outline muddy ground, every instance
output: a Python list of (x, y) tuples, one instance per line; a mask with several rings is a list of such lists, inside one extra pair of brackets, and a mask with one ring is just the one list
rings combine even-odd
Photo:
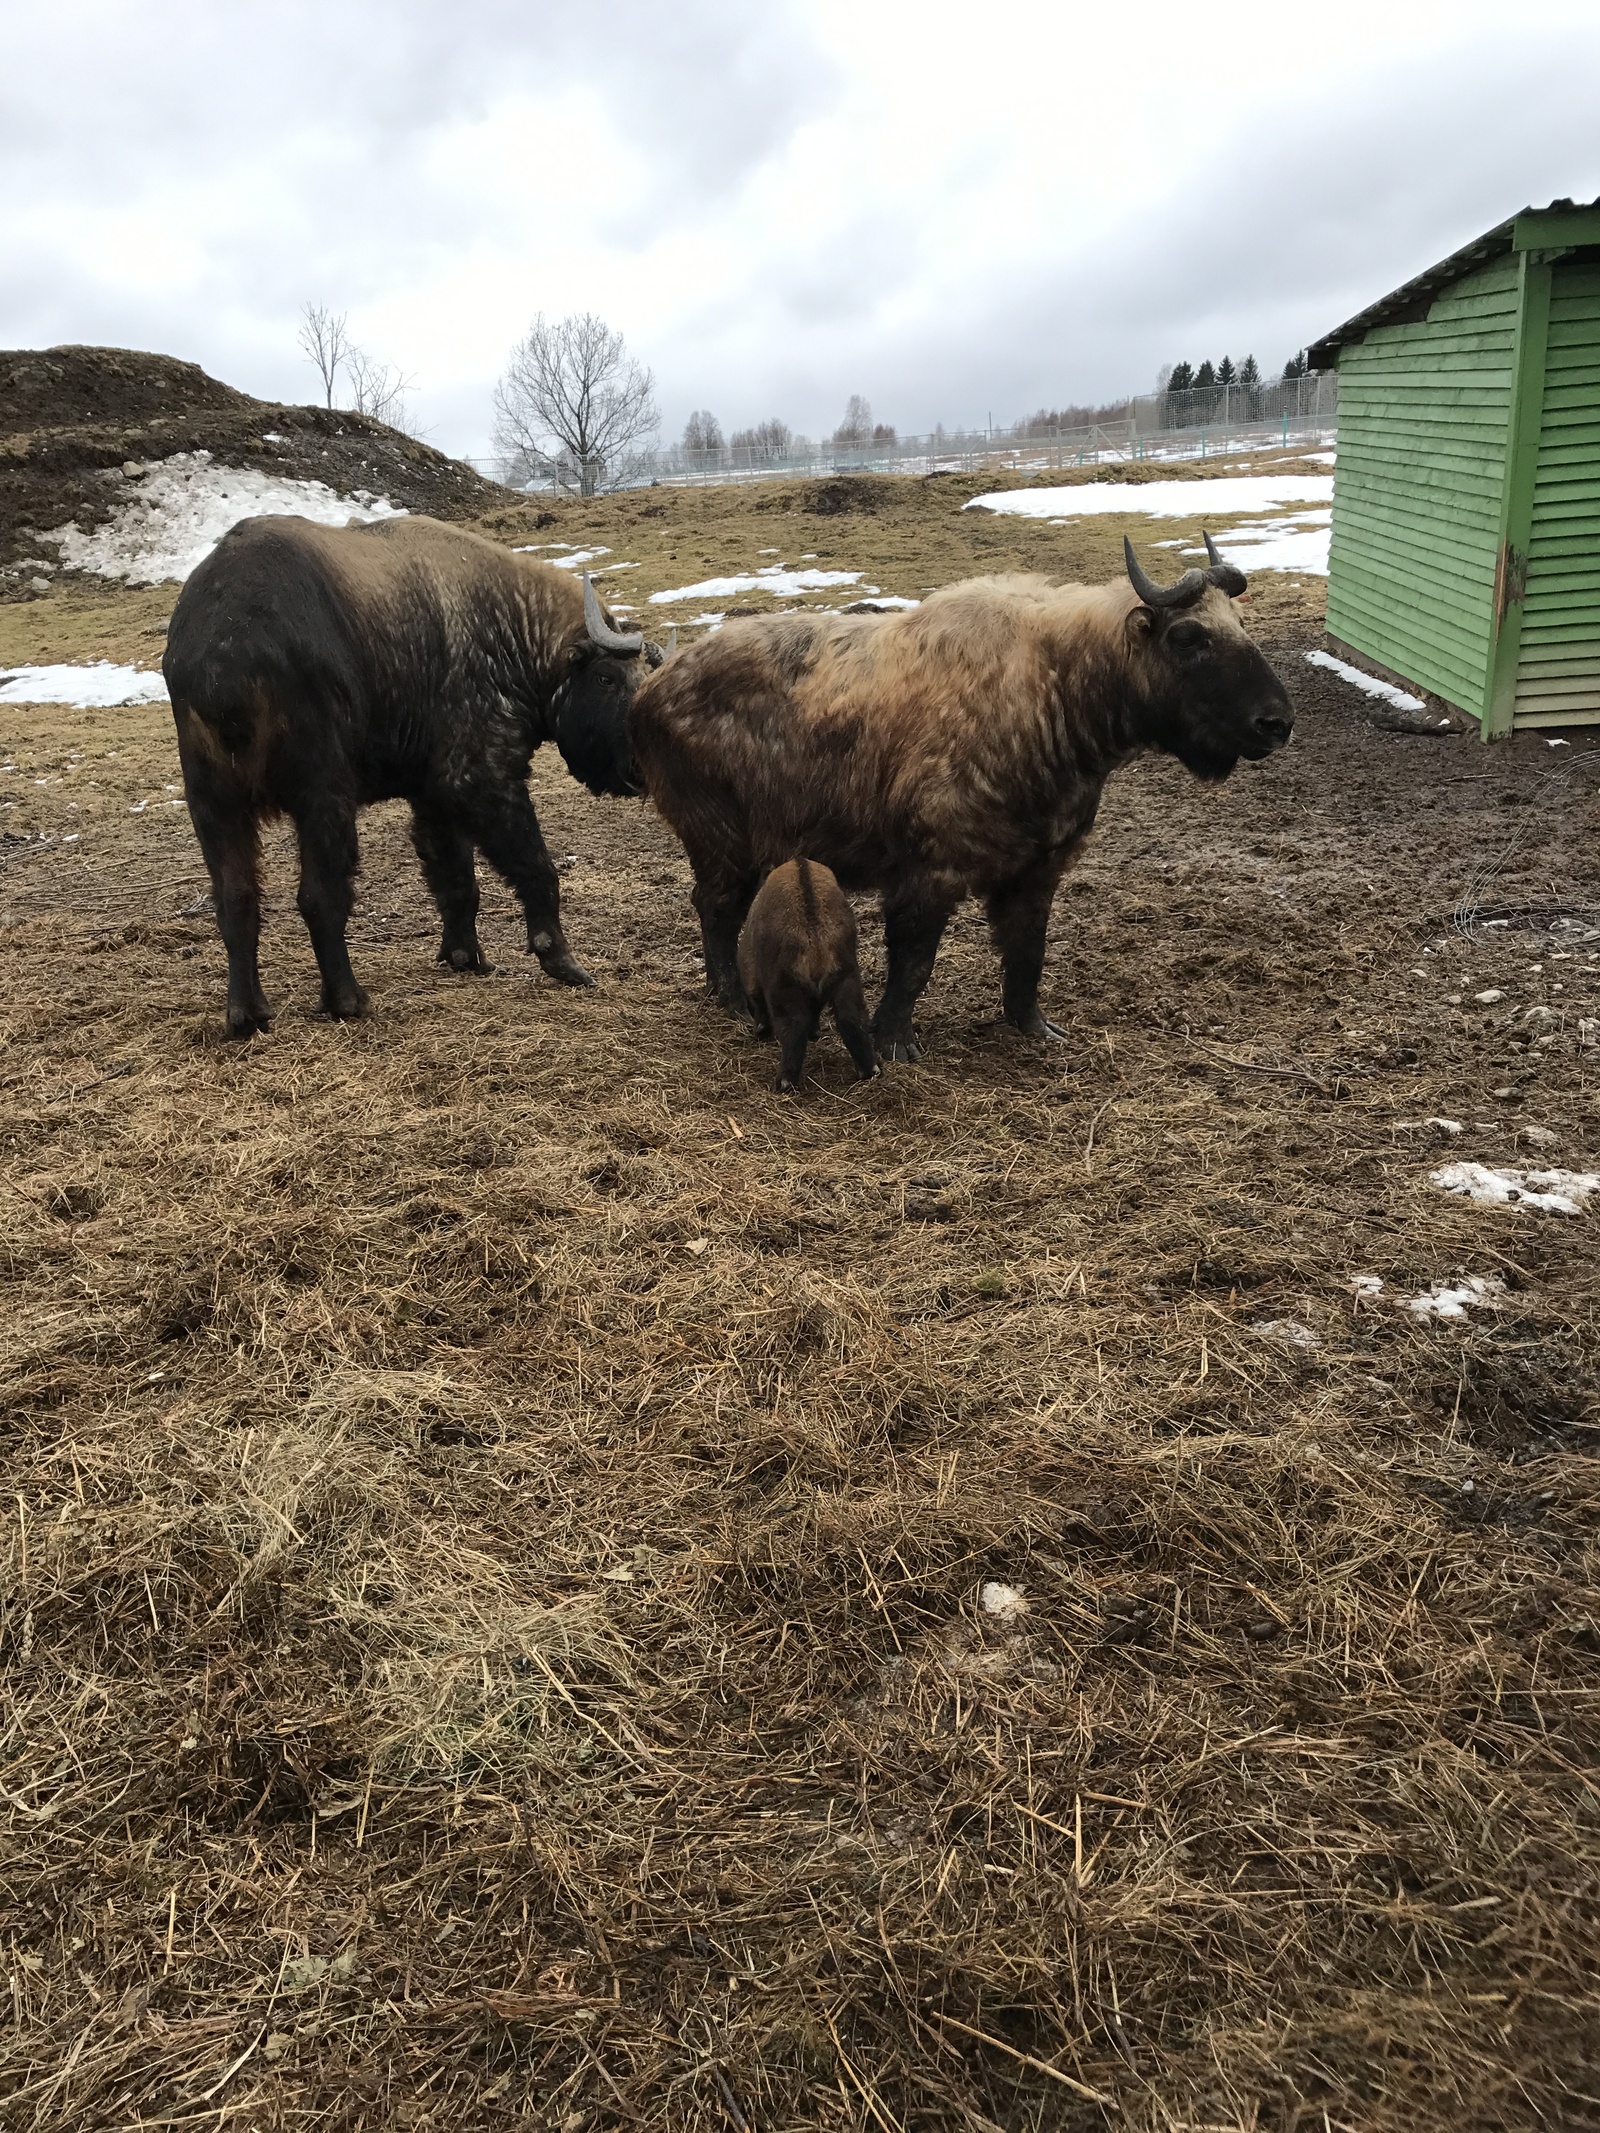
[[(954, 924), (920, 1016), (927, 1060), (861, 1086), (830, 1036), (798, 1100), (772, 1095), (773, 1054), (704, 1004), (682, 856), (644, 808), (593, 800), (541, 757), (534, 783), (593, 993), (553, 989), (522, 956), (509, 897), (486, 885), (487, 979), (446, 974), (399, 810), (370, 813), (354, 944), (373, 1019), (323, 1023), (285, 838), (274, 836), (264, 969), (278, 1024), (244, 1048), (222, 1038), (223, 969), (164, 711), (0, 707), (0, 1443), (1, 1931), (10, 1983), (0, 2088), (19, 2125), (301, 2127), (1452, 2128), (1600, 2125), (1596, 1217), (1478, 1206), (1429, 1182), (1447, 1162), (1599, 1169), (1600, 882), (1593, 746), (1398, 737), (1301, 655), (1319, 639), (1314, 591), (1268, 584), (1252, 611), (1301, 713), (1291, 749), (1213, 789), (1153, 760), (1112, 781), (1091, 853), (1060, 895), (1043, 998), (1070, 1040), (1036, 1045), (996, 1028), (997, 974), (975, 912)], [(833, 553), (899, 593), (1003, 559), (1101, 558), (1120, 527), (964, 519), (908, 483), (905, 505), (804, 519), (799, 486), (560, 507), (558, 533), (635, 559), (645, 529), (676, 536), (650, 590), (773, 548)], [(76, 586), (1, 612), (6, 660), (150, 654), (162, 599)], [(1459, 1320), (1417, 1315), (1403, 1300), (1473, 1275), (1504, 1284)]]

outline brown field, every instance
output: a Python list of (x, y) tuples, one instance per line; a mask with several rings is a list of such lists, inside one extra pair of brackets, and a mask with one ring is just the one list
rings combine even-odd
[[(272, 838), (264, 969), (278, 1024), (243, 1048), (222, 1038), (222, 963), (164, 710), (0, 709), (0, 1455), (1, 2116), (19, 2128), (836, 2128), (1397, 2133), (1600, 2126), (1600, 1829), (1596, 1218), (1477, 1206), (1428, 1182), (1443, 1161), (1599, 1169), (1600, 878), (1593, 747), (1399, 737), (1299, 656), (1319, 633), (1316, 586), (1261, 578), (1252, 615), (1301, 708), (1291, 749), (1213, 789), (1154, 759), (1112, 781), (1092, 852), (1060, 896), (1043, 1000), (1071, 1041), (1033, 1045), (994, 1027), (998, 978), (975, 912), (955, 924), (920, 1016), (928, 1062), (859, 1086), (830, 1032), (797, 1100), (772, 1095), (773, 1053), (703, 1004), (682, 855), (645, 809), (593, 800), (541, 755), (534, 785), (594, 993), (553, 989), (520, 954), (510, 897), (486, 884), (487, 979), (445, 973), (400, 810), (373, 810), (353, 942), (373, 1019), (323, 1023), (284, 833)], [(793, 483), (508, 510), (503, 536), (606, 543), (641, 593), (804, 551), (901, 594), (994, 566), (1106, 575), (1125, 522), (1058, 528), (957, 512), (982, 483), (922, 482), (842, 512)], [(0, 607), (0, 660), (155, 656), (170, 595), (71, 585)], [(1505, 1288), (1459, 1321), (1415, 1315), (1400, 1299), (1475, 1274)]]

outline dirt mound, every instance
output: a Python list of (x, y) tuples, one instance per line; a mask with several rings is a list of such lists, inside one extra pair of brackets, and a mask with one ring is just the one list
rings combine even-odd
[[(340, 410), (262, 402), (213, 378), (195, 364), (147, 352), (89, 347), (0, 352), (0, 565), (40, 555), (36, 535), (73, 520), (86, 531), (104, 520), (120, 498), (120, 469), (204, 450), (223, 466), (251, 468), (289, 479), (322, 481), (342, 494), (364, 491), (383, 495), (398, 506), (447, 519), (475, 518), (506, 500), (507, 492), (461, 463), (373, 419)], [(16, 589), (26, 597), (27, 578)]]
[(875, 515), (887, 507), (897, 495), (895, 477), (856, 474), (832, 476), (807, 484), (802, 493), (801, 509), (814, 516)]

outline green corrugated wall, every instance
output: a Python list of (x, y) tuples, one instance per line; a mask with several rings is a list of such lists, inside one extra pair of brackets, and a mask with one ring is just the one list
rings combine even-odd
[(1518, 659), (1514, 725), (1552, 726), (1600, 721), (1600, 264), (1580, 260), (1556, 261), (1553, 274), (1526, 591)]
[(1476, 717), (1485, 699), (1491, 647), (1493, 594), (1519, 297), (1517, 262), (1511, 257), (1462, 279), (1436, 300), (1426, 321), (1378, 328), (1340, 354), (1338, 455), (1327, 628), (1333, 636)]

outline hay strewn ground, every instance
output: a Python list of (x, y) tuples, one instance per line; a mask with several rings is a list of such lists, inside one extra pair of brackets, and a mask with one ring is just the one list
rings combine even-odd
[[(0, 1262), (0, 1595), (0, 1921), (10, 1982), (0, 2093), (17, 2126), (1006, 2128), (1463, 2129), (1599, 2125), (1595, 1221), (1477, 1208), (1427, 1184), (1444, 1159), (1599, 1167), (1593, 1119), (1600, 907), (1592, 751), (1395, 739), (1298, 658), (1310, 626), (1267, 617), (1303, 718), (1288, 754), (1213, 791), (1153, 762), (1113, 783), (1094, 852), (1061, 897), (1045, 994), (1072, 1042), (1037, 1048), (994, 1029), (995, 972), (974, 914), (953, 931), (922, 1015), (929, 1062), (859, 1088), (830, 1038), (798, 1102), (771, 1095), (772, 1055), (700, 1003), (684, 864), (659, 824), (536, 765), (536, 798), (566, 873), (571, 937), (602, 983), (579, 998), (530, 977), (499, 885), (485, 899), (493, 979), (446, 975), (398, 811), (370, 815), (356, 961), (378, 1012), (358, 1028), (325, 1025), (281, 839), (264, 963), (278, 1027), (244, 1049), (221, 1039), (221, 963), (162, 713), (0, 710)], [(1474, 1272), (1506, 1282), (1501, 1304), (1446, 1323), (1352, 1295), (1361, 1272), (1405, 1295)]]

